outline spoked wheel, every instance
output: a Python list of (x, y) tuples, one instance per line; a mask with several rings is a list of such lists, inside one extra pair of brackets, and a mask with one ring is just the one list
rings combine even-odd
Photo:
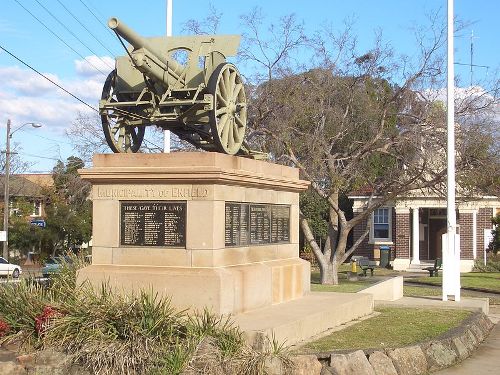
[(209, 116), (211, 131), (214, 141), (219, 151), (227, 154), (234, 155), (240, 150), (244, 137), (246, 129), (247, 114), (246, 99), (242, 79), (237, 69), (233, 64), (227, 63), (223, 63), (217, 67), (210, 77), (208, 88), (210, 93), (214, 95), (214, 107)]
[[(111, 109), (101, 109), (101, 118), (103, 130), (107, 143), (113, 152), (118, 153), (124, 153), (137, 152), (141, 146), (144, 136), (145, 130), (145, 126), (134, 126), (126, 125), (127, 116), (125, 112)], [(113, 70), (108, 76), (105, 82), (102, 93), (101, 99), (106, 100), (112, 103), (119, 101), (115, 92), (116, 76), (116, 70)]]

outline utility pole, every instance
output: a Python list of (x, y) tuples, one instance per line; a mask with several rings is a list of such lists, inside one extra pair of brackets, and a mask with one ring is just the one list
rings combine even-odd
[(34, 128), (40, 128), (42, 125), (32, 122), (25, 123), (17, 127), (11, 132), (11, 120), (7, 119), (6, 139), (5, 162), (4, 189), (4, 215), (3, 220), (5, 236), (5, 240), (3, 243), (3, 257), (8, 261), (10, 256), (9, 251), (9, 244), (8, 246), (9, 235), (8, 231), (9, 227), (9, 217), (10, 211), (9, 207), (10, 191), (9, 187), (10, 179), (10, 159), (11, 155), (10, 146), (10, 140), (15, 132), (27, 125), (30, 125)]
[(9, 213), (10, 215), (9, 204), (9, 184), (10, 162), (10, 140), (11, 132), (10, 134), (11, 125), (11, 121), (9, 118), (7, 121), (6, 140), (5, 163), (4, 188), (4, 209), (3, 226), (5, 233), (5, 240), (3, 244), (3, 258), (9, 261), (8, 239)]

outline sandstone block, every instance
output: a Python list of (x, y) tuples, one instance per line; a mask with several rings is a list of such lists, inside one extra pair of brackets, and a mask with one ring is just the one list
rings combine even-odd
[(433, 371), (439, 369), (448, 367), (455, 363), (457, 359), (457, 355), (454, 349), (453, 349), (443, 342), (437, 341), (433, 342), (426, 348), (425, 353), (427, 355), (429, 371)]
[(292, 358), (293, 365), (293, 369), (291, 370), (290, 375), (320, 375), (322, 371), (322, 366), (315, 355), (300, 355)]
[(398, 375), (396, 370), (390, 358), (384, 353), (380, 351), (376, 351), (369, 355), (369, 362), (374, 370), (376, 375)]
[(0, 362), (0, 374), (5, 375), (26, 375), (27, 373), (23, 366), (19, 365), (12, 361), (7, 361), (9, 362)]
[(17, 357), (16, 359), (18, 363), (24, 367), (30, 367), (34, 366), (35, 362), (35, 356), (32, 354), (25, 354), (27, 355), (22, 355)]
[(467, 348), (470, 354), (477, 346), (478, 342), (476, 338), (470, 329), (467, 329), (464, 333), (461, 338), (461, 340)]
[(477, 340), (478, 343), (482, 342), (484, 340), (485, 336), (485, 335), (481, 329), (480, 329), (478, 324), (476, 323), (471, 326), (470, 329), (475, 336)]
[(376, 375), (373, 369), (362, 350), (359, 350), (352, 353), (346, 354), (332, 354), (330, 360), (330, 366), (336, 375)]
[(456, 337), (452, 339), (452, 342), (458, 355), (459, 360), (463, 360), (467, 358), (469, 356), (470, 352), (466, 345), (462, 342), (462, 337)]
[(425, 374), (427, 371), (427, 360), (424, 353), (420, 347), (421, 346), (413, 346), (411, 347), (399, 348), (386, 352), (391, 359), (399, 375), (414, 375)]

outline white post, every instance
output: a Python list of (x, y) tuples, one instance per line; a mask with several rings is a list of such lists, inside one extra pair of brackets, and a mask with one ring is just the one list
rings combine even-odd
[(473, 215), (472, 224), (472, 231), (473, 231), (472, 235), (472, 239), (473, 243), (472, 242), (473, 257), (474, 261), (477, 257), (477, 210), (473, 210), (472, 215)]
[[(166, 36), (172, 36), (172, 0), (167, 0), (166, 7)], [(164, 153), (170, 153), (171, 146), (171, 142), (170, 144), (171, 139), (170, 130), (164, 130)]]
[(417, 206), (416, 208), (412, 208), (412, 245), (413, 253), (412, 264), (420, 264), (419, 255), (419, 209)]
[(447, 29), (447, 135), (447, 233), (443, 239), (443, 255), (443, 301), (446, 301), (448, 295), (454, 295), (456, 301), (460, 301), (460, 255), (459, 240), (456, 234), (456, 212), (455, 193), (456, 189), (455, 180), (455, 145), (454, 112), (454, 31), (454, 0), (448, 0)]

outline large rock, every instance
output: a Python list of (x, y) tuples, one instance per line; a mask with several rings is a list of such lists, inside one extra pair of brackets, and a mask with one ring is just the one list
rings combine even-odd
[(482, 329), (484, 334), (487, 335), (492, 328), (493, 327), (493, 323), (491, 321), (486, 315), (482, 314), (480, 318), (478, 319), (478, 323), (481, 328)]
[(346, 354), (332, 354), (330, 360), (330, 366), (334, 371), (333, 373), (337, 375), (376, 375), (373, 369), (362, 350), (359, 350), (352, 353)]
[(409, 347), (399, 348), (386, 352), (391, 359), (399, 375), (414, 375), (425, 374), (427, 371), (427, 360), (424, 353), (420, 347), (421, 346), (413, 346)]
[(454, 349), (443, 341), (437, 341), (431, 343), (425, 350), (425, 354), (427, 355), (428, 365), (429, 371), (434, 371), (443, 368), (449, 367), (457, 361), (457, 354)]
[(467, 348), (470, 354), (474, 351), (478, 344), (478, 342), (476, 338), (470, 329), (466, 329), (463, 335), (461, 336), (461, 340)]
[(369, 357), (369, 361), (376, 375), (398, 375), (396, 370), (390, 358), (384, 353), (380, 351), (376, 351), (371, 353)]
[(52, 350), (43, 350), (45, 351), (38, 352), (35, 356), (35, 364), (38, 366), (45, 366), (43, 365), (58, 367), (67, 367), (71, 366), (71, 358), (67, 355), (63, 353)]
[(292, 358), (293, 365), (293, 369), (288, 373), (291, 375), (320, 375), (322, 371), (322, 366), (315, 355), (299, 355)]
[(470, 329), (472, 331), (476, 338), (478, 342), (479, 343), (480, 343), (485, 339), (485, 335), (479, 326), (480, 325), (476, 323), (471, 326)]
[(458, 357), (460, 361), (461, 361), (467, 358), (470, 354), (470, 352), (466, 345), (463, 343), (462, 339), (463, 336), (458, 337), (453, 337), (452, 342), (457, 353), (458, 353)]
[(27, 373), (23, 366), (20, 365), (12, 361), (7, 361), (9, 362), (0, 362), (0, 374), (5, 375), (26, 375)]

